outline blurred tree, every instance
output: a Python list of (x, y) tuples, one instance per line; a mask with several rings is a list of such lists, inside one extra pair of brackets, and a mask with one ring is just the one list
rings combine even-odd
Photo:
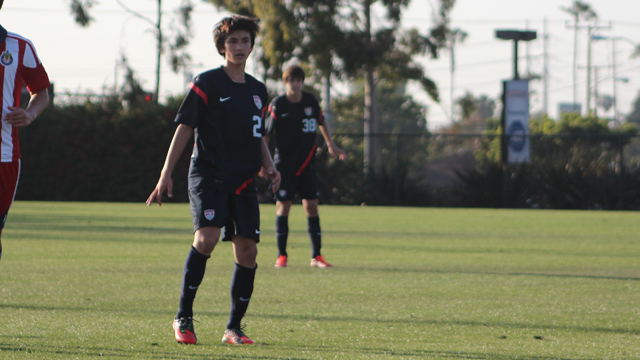
[(365, 152), (365, 164), (377, 168), (380, 164), (376, 157), (379, 152), (373, 134), (378, 131), (375, 91), (376, 83), (381, 80), (401, 82), (409, 79), (418, 81), (434, 100), (439, 101), (438, 91), (434, 82), (424, 75), (423, 67), (413, 57), (427, 53), (436, 58), (439, 48), (446, 47), (449, 32), (449, 14), (456, 0), (440, 0), (435, 22), (428, 35), (421, 35), (417, 29), (401, 31), (400, 26), (401, 14), (411, 0), (385, 0), (381, 2), (386, 12), (384, 19), (385, 24), (377, 28), (372, 21), (372, 7), (379, 0), (357, 0), (351, 1), (329, 0), (293, 0), (285, 2), (274, 0), (207, 0), (220, 8), (236, 13), (254, 16), (262, 20), (262, 49), (261, 61), (265, 68), (265, 78), (279, 79), (280, 68), (285, 62), (295, 58), (308, 64), (325, 82), (325, 108), (331, 109), (327, 104), (329, 95), (328, 88), (332, 74), (352, 81), (356, 78), (365, 78), (365, 110), (364, 114)]
[[(154, 30), (156, 41), (156, 65), (155, 88), (153, 94), (152, 101), (157, 103), (158, 99), (160, 84), (161, 57), (165, 46), (169, 49), (169, 63), (175, 73), (187, 64), (190, 59), (190, 57), (186, 50), (192, 36), (191, 31), (191, 13), (193, 10), (193, 6), (189, 0), (181, 0), (181, 4), (177, 10), (170, 28), (172, 35), (168, 42), (163, 36), (162, 19), (162, 0), (157, 0), (157, 16), (155, 21), (130, 8), (120, 0), (116, 0), (119, 5), (131, 14), (151, 24)], [(97, 0), (70, 0), (69, 4), (71, 13), (74, 17), (75, 22), (82, 27), (87, 27), (95, 20), (90, 14), (90, 10), (93, 5), (98, 4)]]

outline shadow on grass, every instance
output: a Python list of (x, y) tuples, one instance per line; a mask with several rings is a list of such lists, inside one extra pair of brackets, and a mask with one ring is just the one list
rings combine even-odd
[[(249, 314), (245, 316), (249, 318), (272, 319), (279, 320), (283, 322), (294, 321), (306, 322), (310, 321), (325, 322), (366, 323), (396, 324), (430, 326), (463, 326), (501, 328), (545, 330), (557, 330), (589, 332), (619, 334), (640, 335), (640, 329), (604, 327), (592, 327), (569, 325), (532, 324), (513, 322), (493, 322), (454, 320), (442, 320), (407, 318), (397, 319), (378, 319), (361, 317), (333, 316), (284, 315), (276, 314)], [(0, 304), (0, 308), (19, 309), (38, 311), (59, 311), (82, 312), (104, 312), (121, 314), (147, 314), (166, 315), (169, 320), (174, 317), (175, 311), (165, 310), (107, 309), (97, 309), (76, 307), (72, 308), (45, 306), (10, 304)], [(199, 311), (200, 316), (223, 317), (228, 313), (218, 312)]]
[(353, 347), (348, 349), (323, 346), (315, 347), (293, 347), (290, 349), (283, 347), (281, 348), (293, 351), (314, 351), (324, 353), (345, 354), (344, 358), (350, 358), (349, 354), (354, 354), (353, 357), (364, 354), (369, 354), (377, 358), (382, 356), (391, 357), (402, 357), (419, 358), (423, 357), (427, 358), (464, 359), (474, 359), (483, 360), (487, 359), (496, 360), (512, 360), (516, 358), (526, 360), (593, 360), (593, 358), (562, 357), (513, 354), (507, 354), (468, 352), (428, 350), (401, 350), (374, 348), (359, 348)]
[[(52, 355), (55, 356), (78, 357), (85, 358), (90, 357), (148, 359), (229, 359), (248, 359), (281, 360), (285, 359), (298, 360), (303, 360), (304, 358), (293, 357), (289, 356), (275, 356), (253, 355), (244, 353), (238, 354), (203, 354), (202, 351), (211, 351), (217, 348), (226, 349), (233, 346), (223, 344), (211, 346), (193, 345), (177, 345), (182, 348), (174, 351), (166, 350), (161, 350), (154, 346), (148, 348), (132, 349), (125, 349), (110, 347), (87, 347), (71, 346), (67, 347), (63, 346), (39, 345), (17, 345), (4, 343), (0, 343), (0, 356), (5, 352), (16, 353), (25, 353), (34, 356), (43, 356), (40, 358), (48, 358)], [(253, 347), (249, 349), (242, 349), (238, 348), (239, 351), (253, 350)], [(257, 349), (255, 350), (259, 350), (260, 345), (256, 345)]]
[[(133, 358), (164, 359), (238, 359), (277, 360), (282, 359), (301, 360), (309, 358), (293, 357), (286, 354), (293, 352), (315, 352), (321, 354), (343, 354), (345, 358), (367, 355), (378, 357), (390, 357), (433, 358), (435, 357), (448, 359), (509, 360), (516, 358), (526, 360), (592, 360), (592, 358), (573, 358), (565, 357), (510, 354), (466, 352), (427, 350), (401, 350), (374, 348), (360, 348), (351, 345), (348, 349), (341, 347), (315, 346), (273, 346), (256, 344), (250, 348), (237, 348), (242, 354), (203, 354), (202, 351), (209, 351), (223, 348), (228, 349), (229, 345), (194, 345), (184, 346), (179, 350), (172, 351), (149, 348), (136, 350), (134, 349), (128, 350), (109, 347), (61, 347), (42, 345), (25, 346), (0, 343), (0, 352), (22, 352), (36, 356), (45, 356), (50, 355), (65, 356)], [(246, 354), (247, 350), (251, 351), (256, 350), (272, 351), (276, 350), (284, 355), (278, 356), (270, 356)]]
[[(433, 246), (426, 242), (430, 239), (425, 239), (424, 245), (405, 245), (394, 242), (387, 245), (383, 244), (376, 244), (364, 242), (360, 243), (337, 243), (331, 244), (331, 248), (338, 249), (361, 249), (368, 252), (373, 250), (390, 251), (396, 252), (401, 251), (446, 254), (480, 254), (503, 255), (524, 255), (528, 256), (535, 255), (568, 256), (572, 257), (621, 258), (637, 258), (640, 253), (636, 252), (614, 252), (611, 250), (604, 250), (609, 252), (604, 252), (600, 249), (592, 251), (570, 251), (554, 249), (524, 248), (513, 248), (506, 245), (505, 248), (498, 248), (497, 246), (487, 247), (480, 244), (476, 247), (470, 248), (465, 248), (453, 246), (448, 247), (440, 246)], [(394, 238), (390, 233), (388, 238)], [(426, 234), (423, 236), (430, 236)]]
[(339, 269), (348, 271), (359, 270), (385, 272), (414, 273), (426, 274), (430, 273), (437, 274), (448, 274), (471, 275), (487, 275), (510, 276), (527, 276), (546, 277), (569, 278), (595, 279), (602, 280), (640, 281), (640, 277), (607, 276), (601, 275), (568, 274), (531, 273), (521, 272), (500, 272), (478, 271), (445, 271), (428, 269), (412, 268), (393, 268), (371, 267), (340, 267)]

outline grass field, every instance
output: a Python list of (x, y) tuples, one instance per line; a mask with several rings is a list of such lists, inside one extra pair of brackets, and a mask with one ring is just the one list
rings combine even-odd
[(2, 236), (4, 251), (0, 266), (0, 359), (82, 359), (111, 357), (121, 359), (632, 359), (640, 359), (640, 215), (635, 212), (617, 212), (435, 209), (321, 206), (324, 253), (334, 269), (309, 269), (310, 250), (302, 208), (294, 206), (290, 220), (289, 269), (273, 269), (276, 254), (273, 205), (262, 205), (262, 235), (254, 295), (246, 318), (247, 334), (257, 342), (254, 346), (236, 347), (219, 344), (228, 317), (230, 280), (234, 262), (230, 244), (220, 243), (213, 254), (194, 306), (199, 344), (191, 347), (175, 343), (170, 325), (177, 309), (183, 263), (192, 239), (190, 214), (186, 203), (147, 208), (142, 204), (15, 202)]

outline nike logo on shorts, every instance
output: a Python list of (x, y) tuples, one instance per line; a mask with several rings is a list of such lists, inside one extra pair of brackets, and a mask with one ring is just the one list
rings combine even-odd
[(230, 99), (231, 99), (231, 97), (223, 98), (221, 96), (220, 101), (220, 102), (224, 102)]
[(255, 232), (256, 234), (260, 234), (260, 231), (259, 230), (255, 230)]
[(192, 287), (194, 286), (188, 286), (189, 289), (194, 290), (198, 288), (198, 286)]
[(248, 301), (251, 299), (249, 298), (245, 298), (247, 299), (240, 297), (239, 300), (242, 301)]

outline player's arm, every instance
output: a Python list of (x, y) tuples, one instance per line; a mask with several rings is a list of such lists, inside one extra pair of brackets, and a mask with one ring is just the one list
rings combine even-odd
[(26, 109), (18, 107), (9, 106), (8, 109), (10, 112), (6, 114), (4, 120), (13, 126), (18, 127), (23, 127), (29, 125), (46, 107), (49, 101), (48, 90), (49, 89), (45, 88), (41, 90), (31, 94), (29, 103)]
[(280, 173), (276, 169), (271, 158), (271, 155), (264, 137), (261, 139), (262, 159), (262, 167), (260, 175), (271, 180), (272, 184), (271, 188), (274, 193), (279, 189), (280, 181)]
[(171, 176), (172, 172), (194, 131), (193, 127), (181, 123), (177, 128), (168, 151), (166, 159), (157, 185), (145, 203), (149, 206), (156, 201), (160, 207), (162, 194), (166, 189), (168, 197), (172, 197), (172, 181)]
[(345, 160), (347, 156), (346, 153), (335, 145), (332, 139), (330, 130), (327, 121), (325, 120), (320, 127), (320, 130), (328, 146), (329, 152), (333, 157), (341, 160)]

